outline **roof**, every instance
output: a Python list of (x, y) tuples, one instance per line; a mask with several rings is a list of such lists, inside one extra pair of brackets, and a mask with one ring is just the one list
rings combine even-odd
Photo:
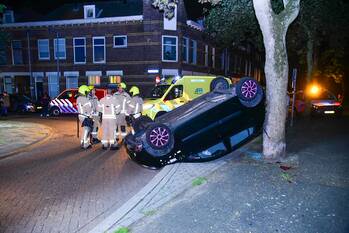
[(96, 18), (102, 18), (117, 17), (139, 15), (143, 14), (143, 0), (115, 0), (113, 1), (106, 1), (86, 3), (72, 3), (64, 4), (56, 9), (50, 12), (46, 15), (39, 17), (28, 17), (28, 15), (21, 17), (21, 15), (15, 16), (15, 22), (45, 21), (69, 20), (74, 19), (84, 19), (84, 5), (95, 5), (96, 9)]

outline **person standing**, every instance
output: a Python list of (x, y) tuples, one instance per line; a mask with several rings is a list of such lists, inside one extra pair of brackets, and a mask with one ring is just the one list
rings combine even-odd
[(120, 114), (117, 116), (116, 121), (116, 139), (118, 142), (121, 138), (121, 142), (127, 134), (127, 127), (126, 116), (130, 114), (128, 112), (130, 101), (131, 103), (131, 98), (128, 93), (127, 95), (126, 88), (126, 84), (122, 82), (118, 86), (118, 90), (114, 95), (114, 96), (117, 100), (118, 103), (120, 103)]
[[(143, 110), (143, 100), (140, 96), (140, 92), (138, 87), (136, 86), (132, 86), (129, 92), (132, 96), (129, 106), (129, 112), (131, 116), (132, 121), (133, 123), (133, 119), (136, 119), (140, 117)], [(135, 133), (134, 129), (131, 124), (132, 129), (131, 130), (133, 135)]]
[(100, 121), (101, 119), (99, 115), (98, 109), (99, 101), (96, 95), (96, 91), (94, 87), (95, 86), (89, 86), (90, 91), (88, 95), (89, 101), (91, 102), (92, 106), (92, 110), (93, 128), (91, 133), (92, 137), (92, 142), (93, 144), (97, 144), (101, 141), (98, 138), (98, 130), (100, 126)]
[(8, 114), (8, 110), (10, 107), (10, 97), (6, 91), (3, 92), (2, 100), (2, 104), (1, 115), (3, 116), (7, 116)]
[(81, 148), (83, 149), (87, 149), (91, 147), (90, 136), (93, 127), (92, 112), (92, 104), (88, 97), (87, 96), (90, 90), (87, 85), (84, 85), (80, 86), (78, 91), (79, 95), (77, 99), (77, 105), (79, 113), (79, 121), (80, 121), (83, 128), (83, 134), (81, 140)]
[(115, 122), (117, 118), (117, 116), (120, 112), (120, 108), (121, 106), (117, 100), (117, 98), (112, 95), (112, 90), (108, 87), (107, 94), (107, 95), (101, 99), (99, 104), (98, 106), (98, 110), (102, 115), (102, 149), (107, 149), (110, 147), (111, 150), (115, 150), (118, 149), (118, 143), (116, 139), (116, 126)]
[(49, 104), (51, 100), (48, 94), (47, 93), (46, 91), (43, 96), (41, 98), (40, 103), (42, 106), (42, 112), (41, 116), (43, 117), (45, 116), (49, 116)]

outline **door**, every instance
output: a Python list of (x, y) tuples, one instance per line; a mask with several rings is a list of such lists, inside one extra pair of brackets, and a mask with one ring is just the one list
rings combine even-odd
[(59, 76), (58, 78), (57, 74), (50, 74), (48, 77), (48, 85), (49, 95), (51, 98), (52, 99), (56, 97), (57, 95), (58, 97), (59, 91)]

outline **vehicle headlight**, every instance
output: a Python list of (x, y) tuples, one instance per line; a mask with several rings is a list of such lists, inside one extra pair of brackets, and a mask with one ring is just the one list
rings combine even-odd
[(143, 110), (148, 110), (154, 107), (156, 105), (152, 104), (144, 104), (143, 106)]

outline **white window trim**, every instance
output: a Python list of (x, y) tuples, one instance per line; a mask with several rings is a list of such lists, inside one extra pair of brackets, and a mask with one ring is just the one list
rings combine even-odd
[[(66, 39), (64, 38), (58, 38), (58, 42), (60, 40), (64, 40), (64, 57), (59, 57), (59, 60), (65, 60), (66, 58)], [(54, 45), (54, 59), (57, 60), (56, 51), (57, 47), (56, 49), (57, 43), (57, 39), (56, 37), (53, 41)]]
[[(98, 36), (96, 37), (92, 37), (92, 42), (93, 58), (93, 63), (96, 64), (105, 64), (106, 62), (106, 50), (105, 37), (103, 36)], [(94, 40), (96, 39), (104, 39), (104, 60), (100, 62), (96, 62), (95, 59), (95, 51), (94, 47), (95, 49)], [(100, 46), (102, 45), (97, 45)]]
[[(93, 19), (97, 17), (95, 17), (96, 15), (96, 10), (95, 5), (84, 5), (84, 19)], [(93, 11), (93, 15), (92, 17), (88, 17), (87, 13), (91, 8)]]
[[(50, 60), (50, 46), (49, 39), (39, 39), (37, 40), (38, 54), (38, 59), (41, 60)], [(48, 43), (48, 57), (41, 57), (40, 55), (40, 51), (39, 42), (41, 41), (47, 41)]]
[(186, 52), (187, 56), (186, 60), (183, 60), (184, 63), (189, 63), (189, 38), (187, 37), (183, 37), (184, 40), (185, 38), (186, 44)]
[[(128, 44), (128, 39), (127, 35), (116, 35), (118, 36), (113, 36), (113, 48), (127, 48)], [(117, 46), (115, 44), (115, 38), (122, 38), (120, 37), (125, 37), (126, 44), (125, 45)]]
[[(86, 51), (86, 38), (84, 37), (74, 37), (73, 40), (73, 48), (74, 60), (74, 64), (86, 64), (86, 54), (87, 56)], [(85, 61), (83, 62), (76, 62), (76, 58), (75, 49), (76, 45), (75, 44), (75, 39), (83, 39), (84, 41), (84, 45)], [(82, 47), (80, 44), (78, 47)]]
[[(178, 36), (172, 36), (166, 35), (162, 35), (162, 47), (161, 45), (162, 61), (164, 62), (178, 62)], [(176, 60), (164, 60), (164, 38), (166, 37), (171, 38), (175, 38), (176, 40)]]
[(20, 40), (13, 40), (11, 41), (11, 45), (12, 59), (12, 65), (23, 65), (24, 64), (23, 57), (23, 49), (22, 52), (22, 64), (15, 64), (14, 62), (14, 58), (13, 43), (15, 41), (20, 41), (22, 46), (22, 41)]

